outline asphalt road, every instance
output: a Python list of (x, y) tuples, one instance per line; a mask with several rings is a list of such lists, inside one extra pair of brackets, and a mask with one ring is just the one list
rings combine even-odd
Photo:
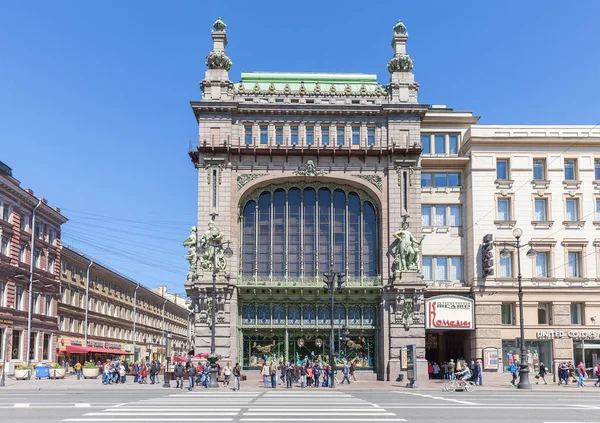
[(333, 391), (322, 389), (263, 390), (257, 389), (237, 392), (199, 390), (192, 392), (181, 390), (156, 391), (121, 389), (117, 386), (99, 386), (97, 390), (56, 392), (0, 391), (0, 421), (5, 422), (197, 422), (375, 422), (454, 422), (513, 422), (517, 421), (559, 423), (596, 423), (600, 422), (600, 389), (587, 392), (504, 392), (444, 393), (405, 390)]

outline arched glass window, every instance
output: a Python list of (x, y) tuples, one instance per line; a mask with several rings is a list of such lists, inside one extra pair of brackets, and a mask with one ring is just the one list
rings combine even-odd
[(341, 187), (332, 189), (317, 183), (314, 188), (275, 188), (271, 191), (263, 191), (244, 205), (242, 212), (241, 236), (242, 240), (241, 272), (243, 277), (285, 279), (320, 279), (321, 273), (327, 272), (333, 267), (336, 272), (346, 273), (347, 279), (379, 276), (377, 240), (378, 234), (377, 212), (372, 202), (355, 192)]

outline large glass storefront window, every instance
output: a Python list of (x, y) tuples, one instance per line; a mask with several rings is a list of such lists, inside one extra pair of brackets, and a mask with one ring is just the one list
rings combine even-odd
[[(526, 341), (525, 344), (527, 355), (527, 359), (529, 366), (529, 371), (536, 374), (539, 370), (540, 363), (544, 363), (547, 372), (552, 373), (553, 371), (552, 345), (552, 341)], [(520, 361), (520, 349), (515, 344), (514, 340), (507, 341), (502, 341), (503, 367), (504, 372), (508, 372), (508, 367), (513, 361), (517, 363)]]
[[(243, 335), (243, 366), (248, 369), (257, 368), (265, 362), (275, 361), (279, 363), (281, 361), (297, 364), (302, 364), (307, 357), (310, 361), (327, 362), (329, 357), (329, 332), (303, 331), (295, 330), (288, 333), (287, 347), (285, 332), (279, 331), (270, 331), (266, 333), (262, 331), (244, 330)], [(334, 341), (336, 352), (341, 352), (336, 360), (336, 365), (340, 365), (343, 360), (354, 362), (357, 368), (370, 369), (375, 369), (375, 336), (374, 331), (365, 332), (350, 334), (350, 341), (344, 345), (338, 340), (338, 332), (336, 332)]]
[(348, 279), (377, 277), (379, 272), (377, 241), (378, 231), (376, 210), (373, 203), (360, 194), (350, 189), (335, 188), (317, 184), (313, 187), (283, 187), (261, 192), (245, 203), (242, 210), (242, 221), (241, 272), (243, 278), (296, 278), (311, 279), (320, 278), (321, 273), (329, 271), (332, 266), (335, 271), (344, 273)]

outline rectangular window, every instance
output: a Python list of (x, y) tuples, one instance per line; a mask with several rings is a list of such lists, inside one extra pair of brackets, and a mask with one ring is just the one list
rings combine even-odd
[(578, 199), (566, 199), (566, 201), (565, 205), (566, 209), (565, 220), (568, 221), (576, 221), (579, 219), (578, 206)]
[(421, 176), (421, 186), (424, 187), (432, 187), (432, 174), (428, 173), (422, 173)]
[(509, 221), (510, 219), (510, 200), (508, 199), (498, 199), (497, 202), (497, 214), (498, 220), (503, 221)]
[(1, 204), (2, 208), (2, 218), (3, 220), (8, 222), (10, 219), (10, 207), (8, 203), (4, 202)]
[(595, 201), (595, 211), (596, 209), (595, 215), (595, 219), (596, 221), (600, 221), (600, 198), (597, 198)]
[(39, 305), (40, 307), (39, 300), (39, 294), (38, 292), (34, 292), (32, 295), (32, 301), (31, 299), (32, 305), (32, 313), (39, 314)]
[(52, 245), (54, 245), (55, 237), (56, 239), (55, 232), (53, 229), (49, 229), (48, 232), (48, 242)]
[(445, 134), (436, 134), (434, 136), (435, 154), (446, 154)]
[(583, 304), (579, 303), (571, 303), (570, 307), (571, 323), (573, 325), (581, 325), (583, 321)]
[(422, 206), (422, 226), (432, 226), (431, 213), (431, 206), (423, 205)]
[(0, 242), (0, 254), (4, 255), (5, 256), (9, 256), (9, 238), (5, 236), (2, 236)]
[(50, 334), (44, 334), (43, 339), (42, 360), (50, 360), (51, 358), (51, 339), (52, 335)]
[(48, 316), (52, 316), (53, 312), (52, 307), (52, 296), (50, 295), (46, 295), (45, 302), (45, 315)]
[(374, 146), (375, 142), (375, 127), (367, 127), (367, 146)]
[(29, 359), (32, 360), (37, 361), (38, 357), (38, 333), (34, 332), (31, 332), (30, 335), (28, 350), (29, 350)]
[(533, 179), (536, 180), (545, 180), (545, 160), (543, 159), (534, 159), (533, 162)]
[(54, 261), (55, 263), (54, 257), (50, 256), (48, 257), (47, 270), (47, 271), (52, 274), (54, 274)]
[(549, 277), (548, 274), (548, 252), (537, 252), (535, 256), (535, 273), (536, 273), (535, 277), (540, 278), (545, 278)]
[(502, 303), (501, 306), (501, 321), (503, 325), (514, 325), (515, 323), (514, 308), (514, 304), (512, 303)]
[(534, 220), (537, 221), (547, 221), (547, 200), (545, 199), (535, 199), (534, 204), (535, 209), (534, 212)]
[(422, 152), (424, 154), (431, 154), (431, 134), (421, 134), (421, 138)]
[(283, 127), (281, 126), (276, 126), (275, 129), (275, 137), (276, 145), (282, 145), (283, 143)]
[(313, 145), (314, 143), (314, 127), (312, 126), (307, 126), (305, 127), (306, 137), (306, 145)]
[(580, 252), (568, 252), (568, 272), (567, 277), (575, 277), (577, 278), (582, 277), (581, 272), (581, 256)]
[(448, 186), (451, 187), (457, 187), (461, 186), (460, 179), (460, 173), (448, 173)]
[(433, 257), (423, 256), (422, 260), (422, 264), (423, 270), (422, 268), (423, 278), (425, 280), (433, 280)]
[(595, 167), (594, 165), (595, 172), (594, 176), (595, 180), (600, 180), (600, 160), (595, 160)]
[(298, 126), (292, 126), (290, 127), (291, 135), (291, 144), (294, 145), (298, 145)]
[(245, 144), (247, 145), (251, 145), (253, 144), (252, 129), (252, 125), (245, 125), (244, 128), (244, 132)]
[(545, 325), (550, 324), (550, 304), (548, 303), (538, 303), (537, 312), (538, 310), (538, 324)]
[(66, 274), (67, 272), (67, 263), (64, 261), (62, 261), (61, 264), (61, 269), (63, 274)]
[(508, 160), (503, 159), (501, 160), (497, 160), (497, 180), (507, 180), (509, 179), (508, 174)]
[(42, 226), (41, 223), (37, 222), (35, 224), (34, 236), (37, 238), (41, 238), (43, 234), (42, 230)]
[(41, 268), (40, 253), (38, 250), (35, 250), (34, 253), (34, 264), (36, 268)]
[(4, 361), (8, 360), (8, 357), (5, 357), (6, 349), (6, 348), (5, 344), (7, 340), (5, 339), (7, 331), (4, 327), (0, 327), (0, 359)]
[(19, 262), (25, 263), (26, 261), (26, 246), (23, 244), (22, 243), (19, 247), (19, 252), (18, 256)]
[(462, 257), (456, 257), (456, 256), (450, 258), (450, 279), (453, 280), (462, 280)]
[(512, 278), (512, 254), (511, 256), (504, 258), (500, 256), (499, 262), (500, 270), (499, 274), (501, 278)]
[(449, 154), (458, 154), (458, 135), (454, 134), (450, 134), (452, 135), (449, 135)]
[(352, 146), (359, 146), (360, 144), (360, 127), (352, 127), (352, 139), (351, 137)]
[(444, 206), (436, 206), (435, 209), (435, 226), (446, 226), (446, 207)]
[(438, 256), (437, 258), (436, 256), (436, 263), (435, 280), (440, 281), (444, 281), (448, 280), (448, 258), (446, 257), (442, 257)]
[(327, 146), (329, 143), (329, 127), (321, 127), (321, 137), (322, 145)]
[(445, 173), (435, 173), (434, 176), (434, 183), (435, 187), (447, 187), (448, 185), (447, 178), (447, 174)]
[(336, 127), (337, 135), (337, 145), (339, 146), (344, 145), (344, 127)]
[(22, 230), (26, 230), (28, 226), (28, 217), (26, 214), (22, 213), (20, 213), (20, 229)]
[(260, 128), (260, 144), (263, 145), (267, 145), (268, 143), (268, 126), (264, 125), (261, 125)]
[(565, 159), (564, 162), (564, 172), (565, 180), (575, 180), (576, 178), (576, 160), (574, 159)]
[(450, 207), (449, 205), (450, 213), (450, 226), (457, 227), (462, 226), (461, 211), (461, 207), (458, 205), (451, 205)]
[(17, 330), (13, 329), (12, 338), (12, 346), (11, 359), (14, 360), (21, 360), (22, 344), (21, 340), (22, 336), (22, 332)]

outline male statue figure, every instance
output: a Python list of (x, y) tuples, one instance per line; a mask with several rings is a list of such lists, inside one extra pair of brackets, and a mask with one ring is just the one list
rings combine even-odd
[(419, 259), (419, 246), (420, 244), (408, 229), (409, 225), (405, 219), (402, 223), (402, 228), (392, 235), (399, 240), (394, 252), (394, 269), (397, 271), (418, 270)]

